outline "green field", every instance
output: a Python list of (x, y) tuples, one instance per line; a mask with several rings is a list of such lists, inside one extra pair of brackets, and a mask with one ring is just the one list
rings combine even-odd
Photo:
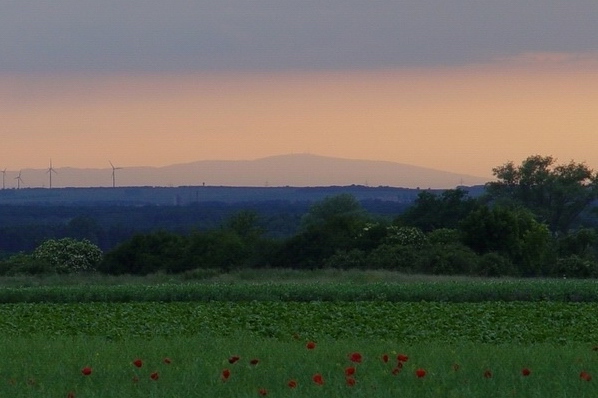
[(33, 277), (0, 277), (0, 303), (63, 303), (108, 302), (120, 303), (133, 302), (204, 302), (221, 301), (232, 302), (265, 301), (305, 302), (322, 301), (345, 302), (364, 301), (403, 302), (433, 301), (438, 302), (477, 302), (500, 301), (514, 302), (545, 301), (598, 303), (598, 281), (589, 279), (530, 279), (451, 277), (400, 274), (387, 271), (351, 271), (329, 270), (305, 271), (283, 270), (246, 270), (222, 274), (209, 270), (203, 270), (192, 273), (176, 276), (163, 274), (140, 277), (125, 276), (119, 277), (95, 275), (64, 275)]
[[(260, 397), (260, 392), (275, 397), (598, 397), (597, 380), (587, 380), (598, 375), (598, 302), (591, 300), (594, 281), (534, 280), (421, 279), (395, 275), (384, 284), (369, 274), (340, 274), (334, 283), (320, 273), (292, 275), (281, 274), (250, 278), (244, 284), (230, 274), (229, 279), (197, 283), (181, 280), (84, 279), (23, 280), (20, 288), (15, 280), (2, 282), (0, 312), (0, 397), (116, 397)], [(359, 352), (363, 360), (359, 363), (351, 362), (349, 354)], [(408, 355), (408, 360), (398, 369), (397, 354)], [(322, 376), (323, 386), (313, 382), (316, 373)], [(355, 374), (347, 379), (346, 368), (355, 367)], [(222, 380), (222, 371), (229, 369), (230, 378)], [(312, 351), (305, 346), (310, 341), (317, 345)], [(238, 362), (228, 363), (231, 356), (240, 356)], [(417, 377), (416, 370), (425, 370), (425, 377)], [(92, 374), (82, 375), (83, 368), (89, 367)], [(143, 362), (139, 368), (132, 363), (138, 358)], [(292, 379), (297, 383), (295, 389), (287, 385)]]

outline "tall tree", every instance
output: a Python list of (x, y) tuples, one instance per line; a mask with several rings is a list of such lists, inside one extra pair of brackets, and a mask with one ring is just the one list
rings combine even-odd
[(598, 174), (583, 163), (576, 163), (572, 161), (566, 164), (556, 164), (556, 159), (550, 156), (533, 155), (529, 157), (522, 162), (520, 166), (515, 166), (513, 162), (508, 162), (493, 169), (493, 174), (499, 180), (487, 183), (486, 192), (491, 200), (502, 202), (512, 202), (524, 206), (533, 212), (541, 221), (546, 223), (552, 232), (567, 232), (582, 212), (590, 206), (598, 197)]
[(426, 232), (441, 228), (456, 228), (461, 220), (478, 207), (477, 200), (468, 196), (468, 192), (460, 188), (443, 191), (441, 194), (436, 194), (426, 191), (420, 193), (414, 204), (398, 217), (398, 221), (407, 225), (414, 226)]
[(320, 201), (314, 203), (306, 214), (302, 217), (301, 226), (304, 230), (314, 227), (320, 226), (339, 218), (354, 221), (363, 221), (367, 218), (367, 214), (357, 199), (352, 194), (344, 193), (342, 194), (327, 197)]

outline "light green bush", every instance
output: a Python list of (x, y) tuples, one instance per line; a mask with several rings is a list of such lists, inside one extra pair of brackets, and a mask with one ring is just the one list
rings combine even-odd
[(36, 248), (33, 254), (34, 258), (38, 260), (47, 262), (57, 273), (68, 273), (86, 271), (94, 271), (102, 259), (102, 250), (88, 240), (77, 240), (70, 238), (64, 238), (57, 240), (51, 239), (44, 242)]

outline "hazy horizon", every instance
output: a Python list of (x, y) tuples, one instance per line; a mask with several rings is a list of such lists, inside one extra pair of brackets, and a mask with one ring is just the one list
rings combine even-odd
[(110, 168), (109, 161), (120, 167), (163, 166), (206, 160), (248, 160), (292, 153), (308, 153), (339, 158), (389, 161), (491, 179), (493, 167), (537, 154), (555, 156), (560, 164), (574, 160), (598, 170), (598, 156), (593, 146), (598, 128), (598, 2), (583, 0), (556, 0), (533, 4), (510, 0), (482, 4), (465, 0), (383, 1), (366, 3), (355, 0), (291, 3), (224, 1), (220, 2), (148, 1), (113, 4), (84, 1), (58, 0), (50, 3), (11, 2), (0, 7), (0, 170), (48, 169), (50, 158), (54, 168)]
[[(221, 160), (208, 160), (176, 164), (160, 167), (145, 166), (137, 167), (123, 167), (116, 165), (105, 168), (94, 168), (52, 167), (52, 188), (94, 187), (112, 187), (112, 174), (114, 170), (114, 185), (120, 187), (131, 186), (249, 186), (253, 187), (270, 186), (293, 186), (297, 187), (316, 186), (345, 186), (354, 185), (433, 189), (445, 189), (463, 185), (482, 185), (488, 180), (482, 177), (455, 173), (394, 162), (358, 159), (348, 159), (322, 156), (311, 154), (287, 154), (256, 159), (231, 161)], [(28, 169), (16, 171), (6, 170), (4, 183), (7, 189), (19, 188), (50, 188), (50, 168)], [(15, 177), (20, 175), (22, 179), (19, 185)]]

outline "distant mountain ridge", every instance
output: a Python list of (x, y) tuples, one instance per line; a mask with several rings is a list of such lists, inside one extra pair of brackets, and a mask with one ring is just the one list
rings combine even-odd
[[(254, 160), (231, 161), (227, 160), (207, 160), (161, 167), (128, 167), (124, 164), (115, 164), (119, 169), (115, 170), (116, 186), (199, 186), (203, 185), (214, 186), (294, 186), (298, 187), (317, 186), (337, 186), (358, 185), (442, 189), (453, 188), (459, 185), (473, 186), (488, 182), (485, 178), (386, 161), (357, 160), (306, 154), (291, 154), (267, 157)], [(112, 169), (82, 169), (65, 167), (56, 169), (52, 182), (54, 188), (65, 187), (112, 187)], [(49, 187), (49, 177), (46, 169), (25, 169), (21, 171), (22, 187)], [(12, 188), (11, 183), (16, 186), (15, 173), (6, 172), (7, 188)]]

